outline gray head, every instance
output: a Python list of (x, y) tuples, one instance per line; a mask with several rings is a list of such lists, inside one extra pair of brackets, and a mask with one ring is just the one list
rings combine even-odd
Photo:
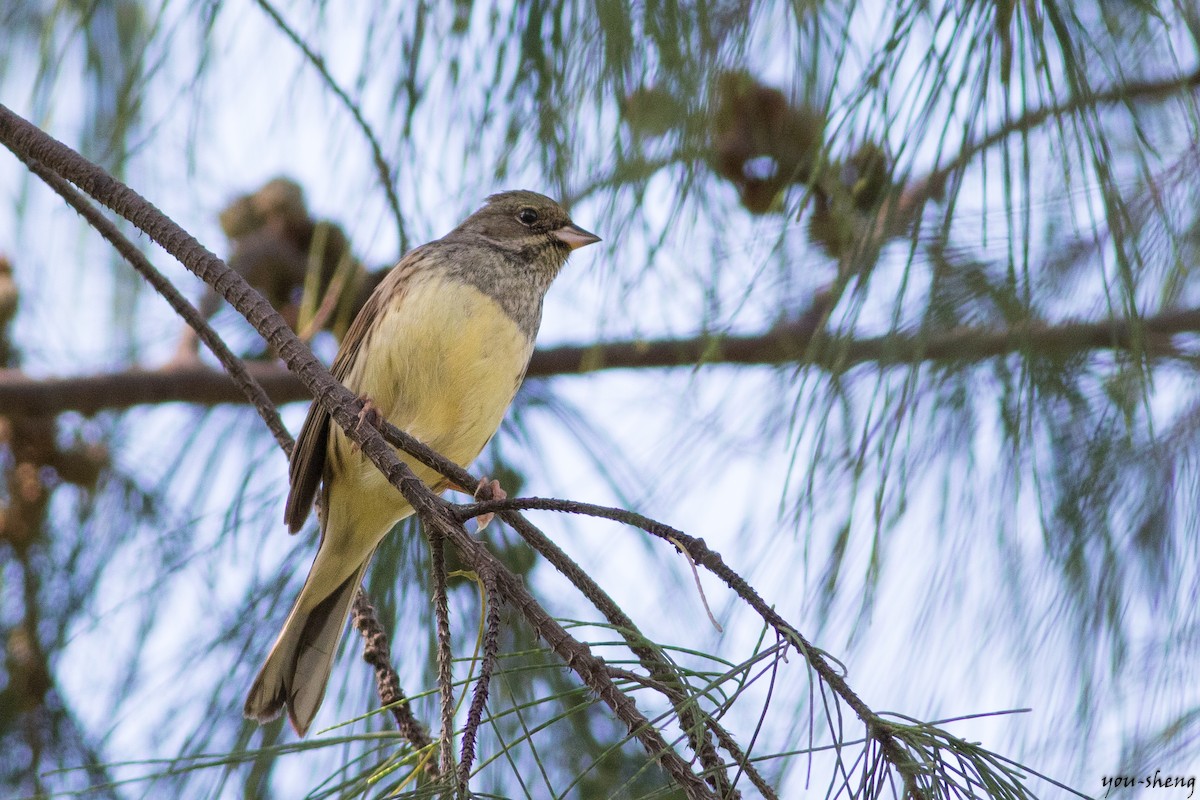
[(556, 202), (547, 196), (527, 190), (500, 192), (487, 198), (484, 205), (456, 228), (453, 234), (482, 238), (508, 252), (532, 258), (553, 254), (556, 268), (561, 265), (572, 250), (600, 241), (598, 237), (574, 224), (565, 210)]
[(601, 240), (597, 237), (575, 225), (562, 207), (550, 198), (532, 191), (507, 191), (490, 196), (483, 206), (439, 242), (442, 248), (465, 248), (460, 257), (451, 259), (451, 271), (461, 280), (474, 285), (498, 302), (508, 315), (533, 339), (540, 323), (542, 301), (545, 293), (573, 250)]

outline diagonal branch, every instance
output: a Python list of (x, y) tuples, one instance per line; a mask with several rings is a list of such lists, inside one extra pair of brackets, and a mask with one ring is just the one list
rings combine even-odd
[(978, 140), (970, 141), (948, 162), (927, 175), (919, 183), (928, 189), (927, 197), (932, 198), (939, 194), (953, 174), (965, 168), (981, 153), (1001, 143), (1010, 136), (1031, 130), (1052, 119), (1068, 114), (1074, 114), (1088, 107), (1138, 102), (1161, 102), (1185, 90), (1200, 88), (1200, 68), (1190, 73), (1157, 80), (1136, 81), (1117, 85), (1099, 91), (1081, 95), (1066, 101), (1050, 104), (1029, 110), (1016, 119), (1012, 119)]
[[(23, 158), (24, 164), (79, 213), (123, 256), (196, 332), (199, 338), (214, 354), (226, 369), (236, 389), (255, 407), (285, 453), (291, 453), (294, 442), (267, 393), (247, 368), (246, 363), (236, 356), (212, 328), (202, 314), (183, 297), (170, 281), (157, 270), (134, 244), (87, 199), (68, 182), (39, 162)], [(375, 616), (374, 609), (361, 586), (356, 594), (353, 611), (353, 625), (364, 637), (364, 660), (374, 668), (379, 695), (384, 706), (390, 706), (400, 732), (418, 750), (428, 744), (428, 737), (411, 712), (390, 659), (387, 639)]]
[[(148, 259), (126, 236), (68, 182), (39, 162), (22, 158), (26, 166), (57, 193), (118, 251), (195, 331), (198, 337), (220, 361), (238, 392), (254, 406), (283, 450), (290, 454), (293, 441), (282, 421), (275, 406), (262, 386), (247, 369), (245, 363), (232, 352), (203, 316)], [(43, 409), (42, 414), (50, 413)]]
[[(438, 530), (426, 528), (426, 534), (430, 548), (431, 578), (435, 623), (438, 675), (437, 679), (440, 702), (439, 772), (445, 776), (458, 775), (454, 763), (454, 708), (453, 658), (447, 587), (447, 576), (444, 543), (445, 539)], [(466, 784), (460, 780), (459, 789), (460, 796)]]
[[(1163, 102), (1184, 92), (1200, 88), (1200, 68), (1189, 73), (1162, 78), (1127, 82), (1027, 110), (1018, 117), (1005, 121), (992, 131), (980, 137), (967, 139), (959, 150), (944, 164), (923, 175), (912, 177), (901, 190), (896, 218), (887, 223), (895, 229), (901, 229), (916, 216), (927, 202), (942, 198), (950, 180), (967, 167), (982, 153), (1002, 143), (1011, 136), (1033, 130), (1051, 120), (1097, 106), (1140, 103)], [(709, 154), (707, 150), (683, 149), (663, 158), (627, 161), (619, 164), (610, 174), (575, 191), (566, 200), (573, 205), (602, 190), (618, 188), (632, 183), (645, 181), (662, 169), (672, 166), (702, 164)]]
[[(432, 744), (428, 733), (414, 715), (408, 700), (400, 685), (398, 676), (391, 662), (390, 647), (387, 636), (365, 591), (360, 587), (355, 596), (352, 608), (351, 623), (364, 639), (363, 660), (375, 670), (377, 690), (382, 706), (390, 709), (400, 734), (419, 752)], [(429, 772), (436, 777), (439, 771), (430, 763)]]
[(516, 510), (547, 510), (605, 518), (631, 525), (686, 551), (691, 560), (719, 577), (781, 637), (795, 648), (824, 682), (852, 709), (866, 727), (868, 738), (876, 742), (904, 778), (906, 787), (918, 787), (921, 768), (914, 761), (895, 734), (891, 725), (869, 707), (845, 681), (842, 670), (833, 664), (796, 629), (772, 608), (745, 579), (727, 565), (719, 554), (709, 548), (703, 539), (690, 536), (672, 527), (634, 512), (586, 503), (538, 498), (513, 498), (503, 500), (479, 502), (456, 507), (453, 512), (459, 519), (467, 519), (484, 513), (495, 512), (505, 519)]
[(1028, 132), (1052, 120), (1096, 107), (1139, 102), (1163, 102), (1186, 91), (1200, 88), (1200, 68), (1190, 73), (1154, 80), (1137, 81), (1119, 84), (1098, 91), (1081, 93), (1065, 101), (1051, 103), (1027, 110), (1018, 117), (1007, 121), (986, 135), (967, 139), (957, 153), (945, 163), (923, 175), (911, 177), (899, 190), (893, 203), (885, 204), (876, 221), (875, 238), (882, 240), (901, 235), (919, 216), (928, 202), (944, 199), (947, 185), (966, 170), (982, 153), (1006, 141), (1010, 136)]
[(495, 576), (489, 570), (479, 574), (482, 601), (485, 611), (485, 620), (479, 674), (477, 678), (463, 731), (459, 772), (459, 785), (464, 786), (468, 784), (475, 755), (475, 742), (489, 694), (490, 682), (498, 659), (501, 622)]
[[(229, 302), (274, 348), (363, 453), (404, 496), (433, 535), (444, 535), (459, 549), (464, 561), (478, 571), (490, 570), (496, 577), (496, 592), (521, 613), (534, 630), (581, 680), (609, 707), (690, 798), (715, 798), (714, 794), (613, 681), (603, 660), (574, 638), (540, 606), (524, 584), (454, 518), (448, 505), (417, 477), (375, 428), (358, 424), (362, 401), (334, 379), (280, 316), (245, 280), (137, 193), (6, 107), (0, 104), (0, 142), (22, 158), (38, 160), (135, 225)], [(422, 460), (437, 458), (436, 454), (413, 440)]]

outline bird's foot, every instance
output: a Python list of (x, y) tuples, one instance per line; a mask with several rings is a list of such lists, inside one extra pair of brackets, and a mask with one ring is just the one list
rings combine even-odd
[[(491, 500), (504, 500), (508, 497), (498, 481), (484, 476), (479, 482), (473, 495), (477, 500), (484, 496)], [(482, 531), (494, 518), (494, 512), (490, 512), (477, 516), (477, 531)]]
[[(360, 431), (365, 424), (378, 429), (382, 426), (383, 419), (381, 412), (377, 405), (368, 396), (362, 396), (363, 406), (358, 415), (355, 427), (356, 432)], [(352, 441), (352, 451), (356, 453), (360, 450), (358, 443)]]

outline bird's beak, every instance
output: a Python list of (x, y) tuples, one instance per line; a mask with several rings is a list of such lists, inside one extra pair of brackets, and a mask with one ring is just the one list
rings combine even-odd
[(553, 232), (553, 236), (563, 242), (572, 250), (594, 243), (601, 241), (599, 237), (573, 224), (569, 224)]

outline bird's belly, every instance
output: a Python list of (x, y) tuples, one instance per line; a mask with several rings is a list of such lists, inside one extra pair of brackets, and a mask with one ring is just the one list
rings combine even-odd
[[(532, 343), (495, 301), (474, 287), (460, 282), (428, 278), (411, 287), (403, 302), (405, 312), (384, 316), (361, 357), (359, 367), (346, 377), (347, 387), (371, 400), (386, 419), (461, 466), (469, 464), (494, 435), (517, 390), (532, 351)], [(349, 443), (340, 429), (335, 429), (331, 446), (354, 477), (349, 482), (375, 499), (361, 498), (370, 505), (398, 505), (399, 511), (408, 514), (407, 504), (376, 469), (358, 454), (348, 453)], [(425, 482), (440, 484), (440, 475), (399, 453)]]

